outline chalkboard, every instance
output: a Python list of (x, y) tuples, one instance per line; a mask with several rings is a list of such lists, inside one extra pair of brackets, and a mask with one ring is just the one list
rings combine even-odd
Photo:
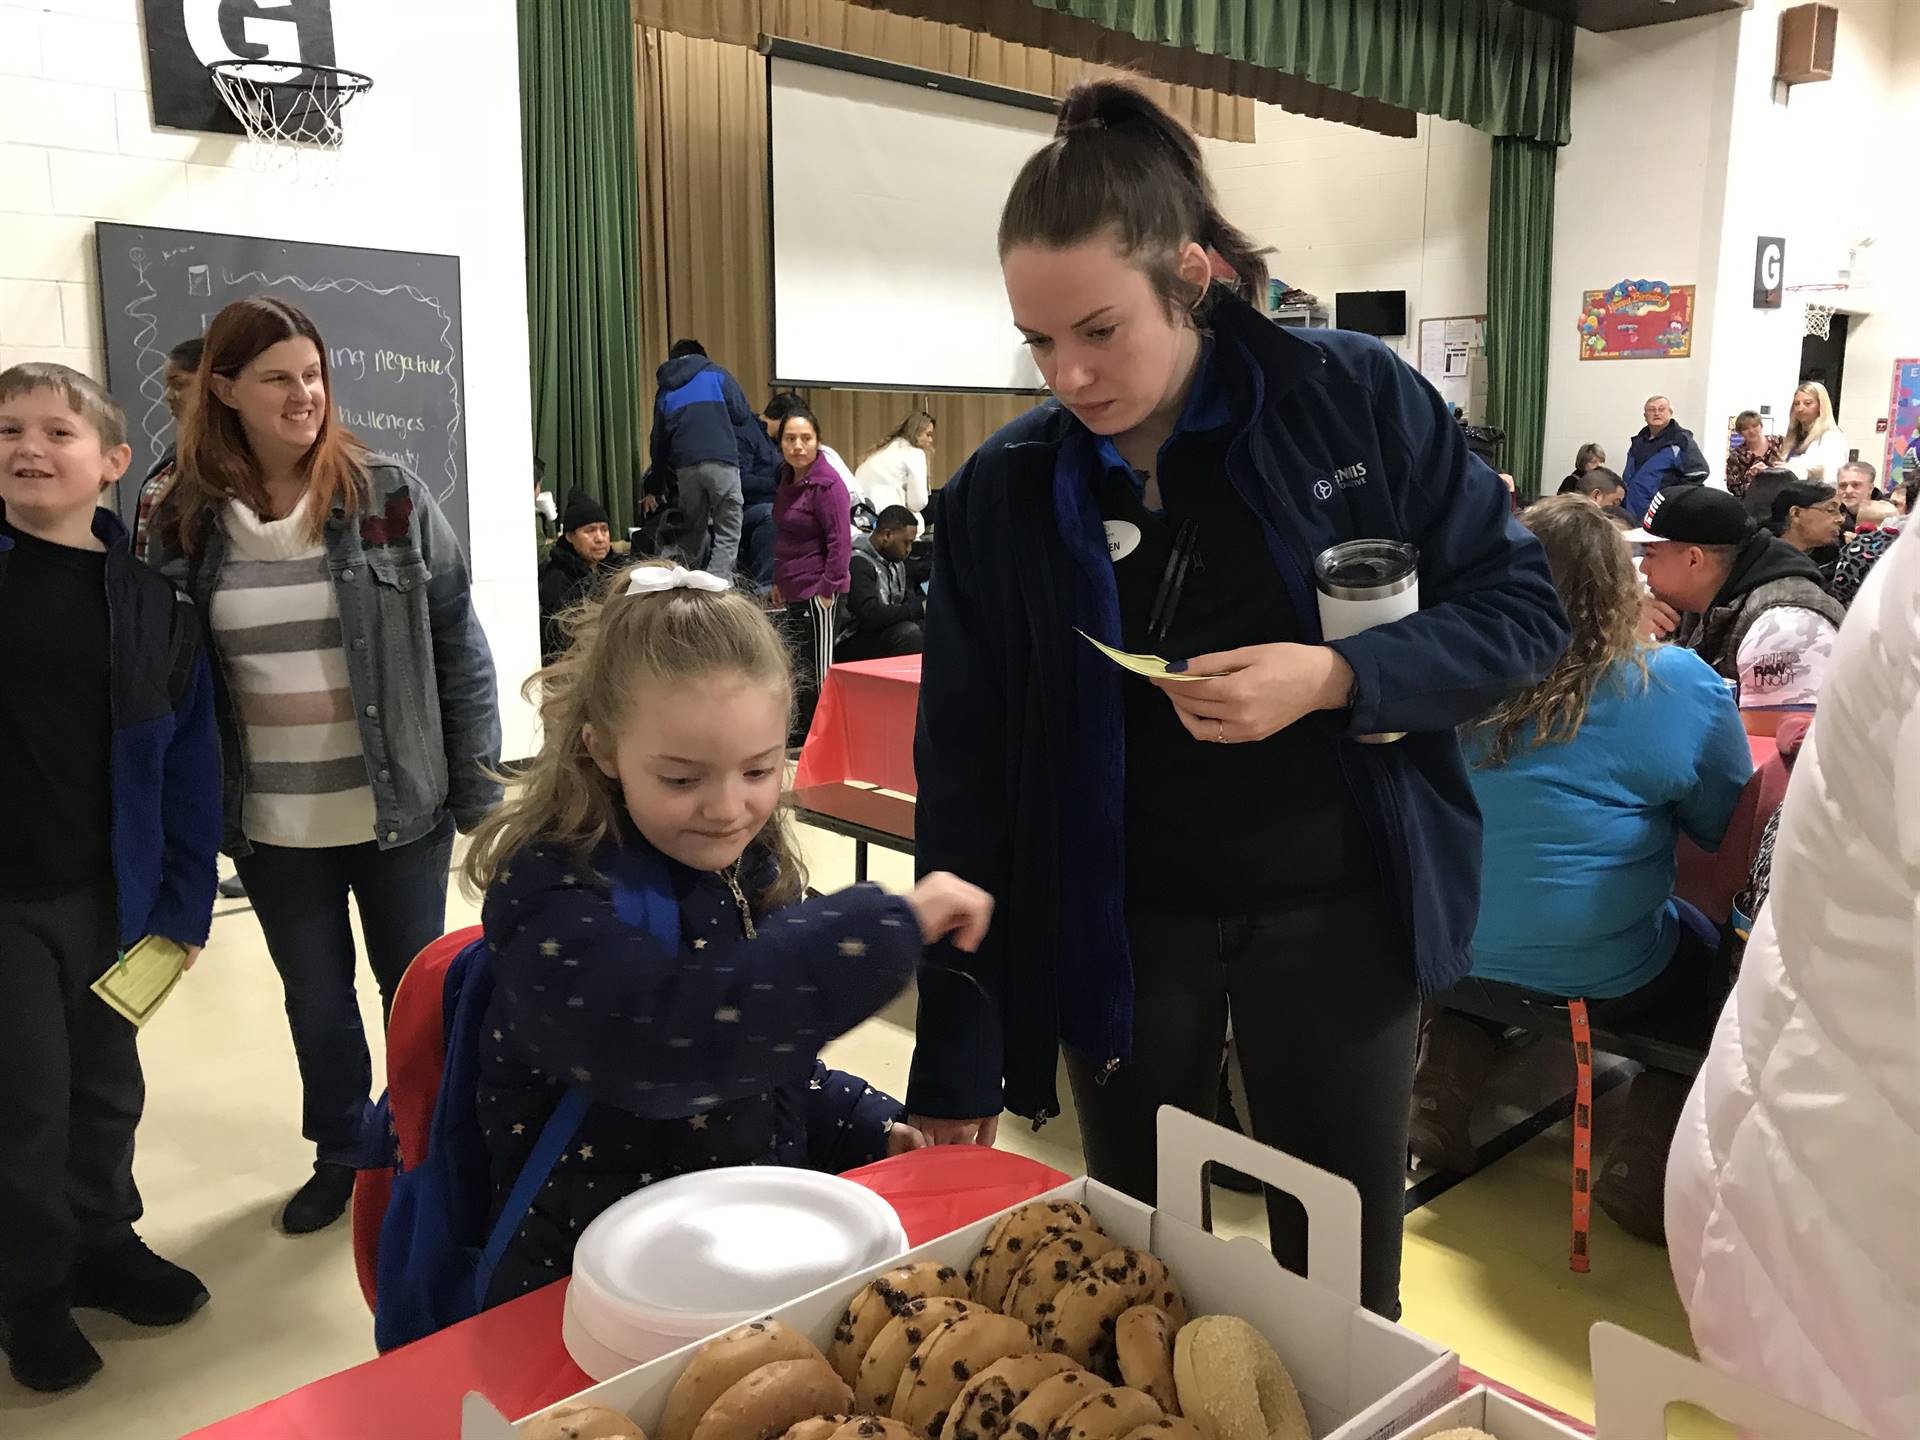
[(173, 442), (173, 421), (163, 399), (165, 354), (177, 343), (201, 334), (223, 305), (250, 295), (272, 294), (297, 304), (311, 316), (329, 348), (335, 417), (375, 451), (401, 460), (435, 494), (464, 545), (469, 535), (459, 257), (101, 223), (95, 226), (110, 390), (127, 413), (134, 459), (117, 498), (122, 517), (132, 521), (142, 477)]

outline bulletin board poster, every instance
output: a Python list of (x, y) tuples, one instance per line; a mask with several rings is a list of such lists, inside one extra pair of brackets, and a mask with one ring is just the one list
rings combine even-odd
[(1897, 474), (1920, 466), (1920, 357), (1895, 360), (1891, 393), (1887, 445), (1883, 475), (1890, 490)]
[(1607, 289), (1584, 292), (1580, 328), (1580, 357), (1581, 361), (1683, 359), (1690, 357), (1694, 314), (1695, 285), (1671, 285), (1661, 280), (1621, 280)]

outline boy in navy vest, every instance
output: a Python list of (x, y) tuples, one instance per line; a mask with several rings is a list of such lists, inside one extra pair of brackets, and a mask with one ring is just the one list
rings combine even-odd
[(0, 787), (9, 819), (0, 828), (0, 1293), (0, 1336), (16, 1381), (38, 1391), (61, 1391), (89, 1380), (102, 1362), (74, 1321), (75, 1307), (106, 1310), (139, 1325), (181, 1323), (209, 1298), (197, 1277), (151, 1253), (132, 1230), (142, 1208), (132, 1172), (134, 1134), (145, 1100), (134, 1026), (89, 990), (127, 948), (148, 935), (176, 942), (195, 958), (209, 931), (220, 829), (220, 777), (210, 675), (190, 601), (132, 556), (124, 526), (97, 501), (131, 461), (121, 410), (96, 382), (60, 364), (20, 364), (0, 374)]

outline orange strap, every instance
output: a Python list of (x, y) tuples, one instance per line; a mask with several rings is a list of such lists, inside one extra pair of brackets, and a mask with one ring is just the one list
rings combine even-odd
[(1577, 1273), (1589, 1271), (1589, 1236), (1591, 1213), (1593, 1068), (1590, 1024), (1585, 1000), (1576, 998), (1568, 1001), (1576, 1072), (1576, 1086), (1573, 1119), (1572, 1226), (1570, 1269)]

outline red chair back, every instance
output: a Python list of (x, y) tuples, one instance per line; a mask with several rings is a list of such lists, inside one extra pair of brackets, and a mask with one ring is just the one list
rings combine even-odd
[(1746, 887), (1765, 827), (1786, 794), (1789, 768), (1771, 740), (1749, 737), (1755, 748), (1757, 767), (1744, 788), (1718, 850), (1708, 853), (1683, 834), (1677, 847), (1678, 871), (1674, 893), (1698, 908), (1717, 924), (1726, 925), (1732, 912), (1734, 898)]

